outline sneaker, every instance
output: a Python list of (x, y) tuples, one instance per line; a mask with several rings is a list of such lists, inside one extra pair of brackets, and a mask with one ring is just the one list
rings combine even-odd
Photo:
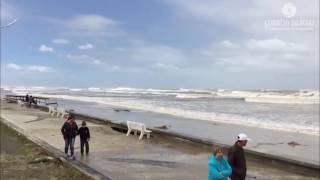
[(73, 154), (70, 158), (71, 160), (75, 160), (75, 156)]

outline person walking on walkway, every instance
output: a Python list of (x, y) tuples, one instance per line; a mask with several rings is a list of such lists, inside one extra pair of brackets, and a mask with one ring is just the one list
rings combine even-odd
[(33, 105), (31, 104), (37, 105), (37, 103), (34, 97), (33, 96), (29, 96), (28, 101), (29, 99), (28, 104), (29, 102), (29, 106)]
[[(75, 117), (73, 115), (69, 115), (66, 121), (63, 125), (61, 129), (61, 131), (63, 135), (65, 143), (65, 154), (67, 158), (75, 159), (74, 154), (74, 146), (75, 138), (78, 133), (78, 127), (75, 121)], [(70, 157), (68, 154), (69, 146), (71, 152)]]
[(28, 104), (29, 100), (29, 95), (27, 94), (25, 98), (25, 102), (27, 102)]
[(228, 161), (231, 166), (232, 170), (232, 172), (231, 177), (230, 175), (231, 180), (245, 180), (246, 176), (247, 167), (246, 166), (246, 161), (243, 148), (244, 147), (246, 146), (247, 142), (251, 140), (246, 134), (242, 133), (240, 133), (237, 138), (237, 140), (233, 146), (229, 149), (228, 156)]
[(208, 176), (208, 180), (227, 180), (228, 178), (231, 174), (232, 170), (228, 162), (224, 159), (223, 154), (223, 148), (219, 147), (214, 147), (213, 150), (212, 155), (210, 158), (208, 165), (209, 172)]
[(86, 123), (84, 120), (82, 123), (82, 127), (79, 128), (80, 142), (81, 151), (81, 155), (83, 155), (84, 151), (84, 147), (85, 145), (86, 153), (87, 155), (89, 152), (89, 143), (88, 143), (90, 139), (90, 133), (89, 129), (86, 125)]

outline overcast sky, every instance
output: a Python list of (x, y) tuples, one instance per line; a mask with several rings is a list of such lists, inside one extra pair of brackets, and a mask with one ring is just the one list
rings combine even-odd
[[(116, 87), (120, 86), (150, 88), (187, 88), (262, 89), (319, 89), (319, 0), (284, 1), (278, 0), (227, 1), (203, 0), (107, 0), (99, 1), (77, 0), (54, 0), (50, 1), (36, 0), (21, 1), (15, 0), (1, 0), (1, 26), (5, 26), (18, 19), (14, 24), (1, 29), (1, 85), (31, 86), (98, 87)], [(305, 21), (313, 21), (314, 25), (296, 28), (284, 26), (283, 29), (273, 29), (264, 25), (271, 20)]]

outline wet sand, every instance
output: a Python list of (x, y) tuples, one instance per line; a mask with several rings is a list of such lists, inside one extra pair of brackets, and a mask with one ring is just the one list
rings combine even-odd
[[(141, 142), (137, 136), (132, 135), (128, 137), (124, 134), (114, 130), (109, 126), (101, 124), (97, 124), (88, 122), (88, 127), (90, 128), (92, 137), (90, 143), (90, 154), (87, 156), (81, 156), (79, 146), (79, 138), (76, 139), (75, 149), (77, 160), (93, 168), (112, 179), (206, 179), (207, 175), (207, 163), (210, 155), (209, 151), (209, 147), (200, 144), (182, 141), (177, 139), (159, 136), (153, 136), (150, 140), (144, 138)], [(43, 111), (36, 109), (22, 107), (18, 107), (17, 104), (1, 102), (1, 117), (7, 122), (11, 123), (54, 147), (63, 151), (64, 143), (60, 131), (60, 129), (64, 121), (63, 119), (54, 117)], [(251, 161), (249, 157), (248, 162), (248, 179), (318, 179), (319, 175), (310, 170), (310, 172), (304, 170), (298, 171), (293, 171), (285, 167), (280, 168), (271, 166), (262, 162), (257, 159)], [(82, 122), (77, 121), (78, 125)]]

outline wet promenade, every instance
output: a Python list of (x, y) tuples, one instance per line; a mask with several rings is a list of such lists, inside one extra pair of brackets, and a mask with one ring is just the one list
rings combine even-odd
[[(179, 179), (183, 180), (192, 179), (196, 180), (201, 179), (206, 179), (207, 175), (207, 163), (210, 155), (209, 151), (209, 147), (195, 143), (187, 142), (177, 139), (159, 136), (154, 136), (149, 139), (144, 138), (143, 140), (139, 141), (137, 136), (132, 135), (128, 137), (123, 133), (112, 129), (110, 126), (88, 122), (87, 124), (90, 129), (92, 137), (90, 141), (90, 155), (80, 156), (79, 137), (77, 137), (75, 145), (76, 161), (92, 168), (109, 178), (122, 180), (123, 179)], [(51, 116), (46, 112), (40, 110), (23, 107), (18, 107), (17, 104), (1, 102), (1, 118), (6, 122), (13, 124), (33, 136), (38, 138), (42, 141), (48, 143), (49, 145), (58, 149), (62, 152), (64, 148), (64, 142), (61, 134), (60, 129), (65, 120)], [(258, 160), (248, 160), (248, 179), (319, 179), (314, 174), (307, 172), (294, 172), (290, 171), (285, 167), (281, 168), (268, 165), (263, 163)], [(81, 121), (76, 121), (80, 127)]]

